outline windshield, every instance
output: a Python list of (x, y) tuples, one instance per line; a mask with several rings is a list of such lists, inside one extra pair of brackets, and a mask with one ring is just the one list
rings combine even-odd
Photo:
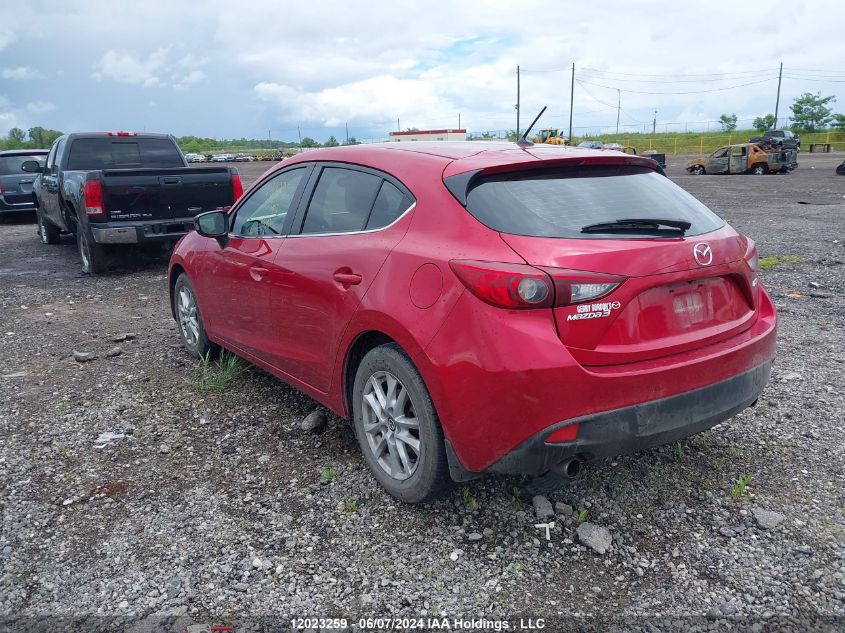
[(172, 141), (167, 138), (81, 138), (73, 141), (68, 159), (67, 170), (92, 170), (116, 168), (171, 168), (184, 166), (182, 155)]
[[(562, 238), (602, 238), (602, 233), (585, 235), (581, 230), (583, 226), (629, 218), (662, 218), (686, 221), (691, 225), (686, 236), (709, 232), (723, 226), (724, 222), (704, 205), (666, 177), (649, 169), (629, 166), (596, 166), (590, 167), (523, 172), (514, 172), (481, 178), (467, 193), (467, 209), (475, 218), (493, 230), (515, 235)], [(618, 239), (618, 235), (604, 234)]]
[(46, 154), (33, 154), (25, 155), (14, 155), (0, 156), (0, 175), (11, 175), (27, 173), (21, 167), (24, 162), (34, 160), (38, 162), (43, 169), (46, 162)]

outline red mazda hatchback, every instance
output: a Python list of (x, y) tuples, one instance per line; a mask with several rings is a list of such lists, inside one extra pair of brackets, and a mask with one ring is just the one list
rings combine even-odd
[(434, 142), (344, 147), (313, 151), (282, 163), (262, 176), (229, 211), (205, 212), (174, 250), (169, 275), (173, 311), (188, 351), (201, 356), (223, 346), (295, 386), (353, 423), (361, 449), (376, 479), (395, 497), (412, 503), (432, 499), (452, 480), (462, 481), (487, 472), (522, 473), (552, 482), (576, 475), (584, 460), (627, 453), (690, 436), (721, 422), (754, 403), (767, 382), (775, 351), (776, 312), (758, 278), (756, 245), (667, 178), (653, 160), (619, 153), (567, 147)]

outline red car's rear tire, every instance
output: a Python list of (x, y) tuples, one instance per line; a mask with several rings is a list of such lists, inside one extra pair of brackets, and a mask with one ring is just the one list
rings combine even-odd
[(391, 495), (404, 502), (417, 503), (433, 500), (442, 494), (451, 484), (444, 444), (444, 437), (435, 408), (425, 384), (410, 359), (397, 344), (386, 344), (373, 349), (364, 356), (357, 370), (353, 387), (353, 418), (357, 437), (365, 458), (376, 479)]

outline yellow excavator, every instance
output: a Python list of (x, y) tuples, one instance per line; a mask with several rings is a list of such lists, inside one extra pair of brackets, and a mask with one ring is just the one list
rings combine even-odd
[(553, 128), (539, 130), (534, 139), (534, 143), (540, 143), (558, 145), (567, 145), (569, 144), (566, 138), (561, 133), (559, 129)]

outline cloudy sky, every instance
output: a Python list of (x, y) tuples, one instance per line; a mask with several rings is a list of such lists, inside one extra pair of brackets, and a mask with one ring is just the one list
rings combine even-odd
[(571, 63), (576, 63), (574, 122), (576, 128), (616, 127), (617, 99), (621, 98), (621, 125), (633, 130), (650, 126), (656, 109), (659, 128), (696, 129), (728, 112), (745, 120), (774, 110), (778, 62), (784, 62), (781, 115), (797, 94), (807, 91), (841, 95), (835, 111), (845, 112), (845, 58), (842, 40), (845, 2), (798, 0), (778, 4), (751, 2), (503, 2), (492, 0), (439, 2), (216, 0), (4, 1), (0, 32), (0, 135), (12, 127), (44, 126), (65, 131), (127, 129), (213, 137), (295, 139), (298, 130), (323, 142), (331, 133), (342, 140), (346, 128), (361, 140), (383, 137), (397, 126), (427, 128), (457, 127), (459, 112), (462, 126), (476, 132), (516, 128), (516, 66), (521, 65), (522, 124), (544, 105), (549, 106), (544, 125), (568, 127)]

